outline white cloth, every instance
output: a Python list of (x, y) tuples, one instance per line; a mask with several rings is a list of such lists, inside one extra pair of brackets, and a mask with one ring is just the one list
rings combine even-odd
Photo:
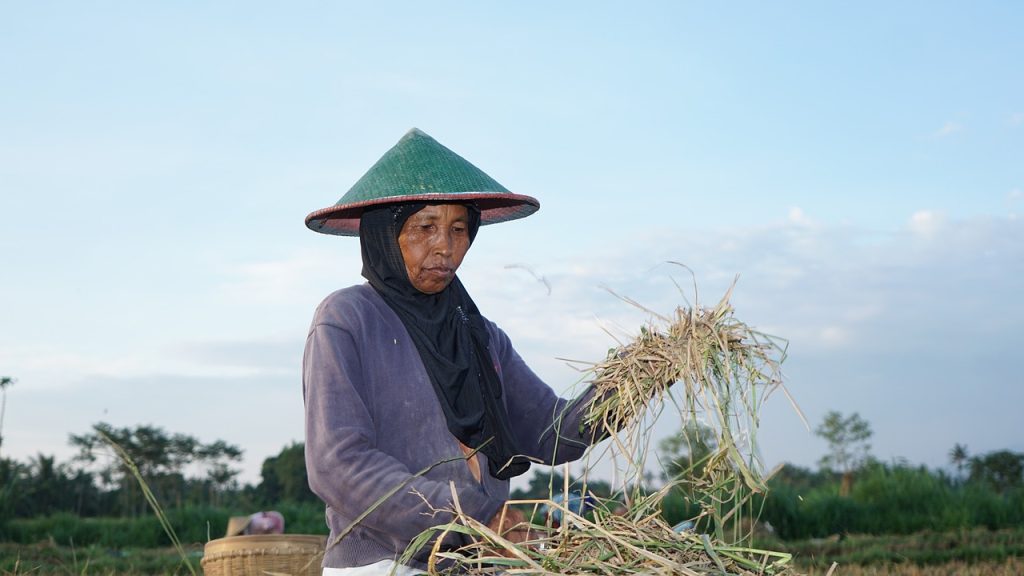
[(323, 576), (389, 576), (393, 574), (396, 576), (413, 576), (426, 573), (422, 570), (417, 570), (408, 566), (398, 564), (392, 560), (382, 560), (375, 563), (363, 566), (342, 568), (324, 568), (322, 572)]

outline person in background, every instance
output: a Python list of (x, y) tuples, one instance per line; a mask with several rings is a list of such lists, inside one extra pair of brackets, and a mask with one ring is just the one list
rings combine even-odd
[(274, 511), (262, 511), (246, 516), (238, 516), (229, 518), (228, 525), (226, 532), (226, 537), (245, 535), (280, 534), (284, 534), (284, 517), (280, 512)]
[[(413, 128), (333, 206), (308, 214), (305, 225), (320, 233), (359, 237), (365, 283), (331, 293), (316, 309), (306, 341), (303, 362), (306, 462), (310, 488), (326, 503), (326, 520), (330, 533), (323, 563), (324, 575), (413, 574), (425, 570), (431, 546), (422, 547), (405, 565), (396, 563), (413, 539), (426, 529), (452, 521), (456, 495), (461, 511), (517, 543), (527, 538), (523, 512), (505, 506), (509, 496), (509, 479), (525, 473), (533, 462), (556, 464), (577, 459), (601, 436), (582, 426), (582, 411), (594, 394), (590, 388), (573, 401), (560, 398), (533, 372), (516, 351), (509, 336), (480, 312), (457, 274), (481, 226), (529, 216), (540, 207), (536, 199), (512, 193), (476, 167), (423, 132)], [(467, 543), (460, 534), (448, 534), (440, 544), (443, 550)]]

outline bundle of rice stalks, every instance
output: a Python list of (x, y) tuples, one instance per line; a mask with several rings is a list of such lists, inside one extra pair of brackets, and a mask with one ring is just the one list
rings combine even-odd
[(697, 423), (712, 430), (715, 450), (702, 465), (706, 478), (688, 478), (689, 482), (699, 484), (705, 479), (715, 486), (739, 476), (752, 491), (759, 492), (764, 488), (755, 442), (761, 403), (776, 388), (783, 389), (780, 368), (787, 349), (784, 341), (757, 331), (735, 318), (730, 300), (735, 281), (715, 306), (710, 308), (678, 306), (670, 317), (658, 314), (627, 298), (622, 299), (649, 312), (653, 319), (633, 341), (610, 351), (606, 359), (589, 368), (590, 381), (597, 390), (594, 401), (588, 406), (586, 420), (589, 425), (601, 427), (611, 434), (635, 438), (640, 433), (643, 417), (659, 407), (670, 393), (680, 409), (684, 422)]

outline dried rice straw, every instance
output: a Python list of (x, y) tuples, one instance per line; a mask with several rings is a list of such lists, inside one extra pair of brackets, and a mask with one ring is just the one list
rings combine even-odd
[(715, 433), (717, 451), (711, 455), (705, 468), (741, 478), (749, 489), (759, 493), (764, 486), (757, 460), (755, 438), (759, 422), (759, 409), (766, 396), (778, 387), (783, 389), (780, 368), (786, 352), (786, 342), (752, 329), (734, 317), (730, 300), (736, 280), (713, 308), (677, 307), (671, 317), (660, 315), (625, 297), (620, 298), (650, 313), (658, 322), (643, 327), (633, 342), (611, 351), (606, 359), (588, 369), (597, 394), (586, 415), (587, 424), (601, 427), (610, 432), (637, 436), (644, 415), (651, 410), (651, 404), (660, 405), (670, 392), (682, 397), (681, 411), (685, 421), (703, 423)]

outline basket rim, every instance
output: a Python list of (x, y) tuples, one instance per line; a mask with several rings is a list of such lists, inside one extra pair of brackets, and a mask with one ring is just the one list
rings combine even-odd
[(308, 552), (310, 548), (316, 548), (322, 551), (326, 544), (327, 536), (304, 534), (262, 534), (260, 535), (244, 535), (225, 537), (208, 541), (204, 547), (204, 556), (214, 554), (236, 551), (260, 549), (261, 550), (299, 551), (300, 550)]

